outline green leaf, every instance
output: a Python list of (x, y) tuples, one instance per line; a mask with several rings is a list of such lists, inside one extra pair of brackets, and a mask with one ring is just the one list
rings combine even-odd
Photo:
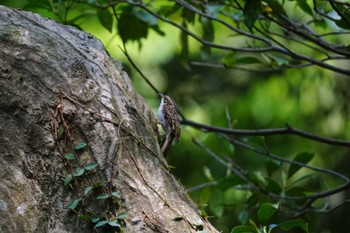
[(260, 207), (257, 213), (257, 216), (260, 223), (264, 224), (268, 223), (268, 222), (273, 215), (277, 212), (277, 210), (276, 206), (270, 203), (263, 203)]
[(257, 233), (253, 227), (249, 226), (236, 226), (238, 227), (234, 227), (231, 231), (231, 233)]
[(67, 208), (70, 209), (74, 210), (79, 204), (81, 200), (79, 199), (74, 199), (76, 200), (71, 201), (68, 206)]
[[(202, 38), (207, 41), (209, 42), (213, 42), (215, 32), (214, 27), (212, 22), (213, 21), (208, 19), (203, 17), (202, 19), (201, 17), (201, 23), (203, 31), (203, 33)], [(211, 47), (209, 46), (202, 46), (201, 50), (203, 58), (204, 57), (209, 57), (211, 52)]]
[(244, 211), (240, 211), (238, 218), (238, 219), (241, 224), (246, 224), (248, 222), (249, 218), (249, 212), (246, 210), (242, 210)]
[(212, 16), (215, 17), (217, 17), (218, 13), (220, 13), (221, 9), (225, 6), (221, 4), (208, 4), (206, 10), (207, 8), (207, 13)]
[(298, 218), (300, 219), (295, 219), (283, 222), (276, 226), (285, 231), (287, 231), (293, 228), (300, 228), (304, 230), (306, 233), (310, 232), (308, 230), (308, 223), (304, 221), (305, 220)]
[[(293, 160), (294, 161), (299, 162), (305, 164), (306, 164), (311, 161), (314, 156), (314, 153), (304, 152), (300, 152), (302, 153), (297, 154)], [(297, 171), (301, 169), (302, 167), (298, 165), (291, 164), (289, 167), (288, 174), (288, 178), (289, 178), (294, 175)]]
[(150, 28), (148, 24), (136, 17), (134, 13), (134, 7), (133, 7), (129, 5), (128, 6), (124, 8), (119, 18), (119, 33), (122, 39), (126, 42), (130, 40), (131, 41), (138, 41), (142, 39), (143, 38), (147, 38), (149, 28)]
[(78, 177), (84, 174), (85, 170), (82, 168), (77, 168), (72, 175), (76, 177)]
[(26, 1), (29, 3), (23, 6), (23, 10), (24, 10), (30, 11), (41, 9), (39, 8), (44, 9), (49, 11), (51, 8), (50, 3), (47, 1), (28, 0)]
[(84, 169), (89, 171), (94, 169), (94, 168), (98, 166), (98, 164), (93, 162), (88, 164), (84, 167)]
[(261, 0), (248, 0), (250, 1), (246, 1), (243, 9), (244, 19), (245, 19), (244, 21), (249, 30), (253, 30), (252, 29), (256, 20), (259, 19), (262, 13), (261, 6)]
[(103, 226), (108, 223), (108, 220), (102, 220), (104, 221), (100, 221), (93, 227), (95, 228)]
[(305, 175), (304, 175), (295, 180), (292, 181), (294, 182), (289, 183), (288, 186), (290, 188), (295, 186), (299, 184), (298, 183), (302, 182), (303, 181), (307, 181), (311, 180), (314, 175), (312, 174), (307, 174)]
[(153, 26), (157, 25), (157, 18), (151, 14), (143, 10), (140, 10), (136, 8), (134, 8), (133, 14), (141, 21), (151, 26)]
[(350, 26), (347, 21), (343, 18), (339, 20), (336, 20), (334, 21), (337, 26), (344, 29), (350, 29)]
[(203, 169), (205, 177), (210, 181), (213, 181), (214, 179), (212, 175), (209, 167), (205, 166), (204, 165)]
[(267, 159), (265, 163), (265, 167), (267, 172), (268, 172), (269, 176), (270, 176), (277, 170), (282, 166), (282, 162), (278, 160), (272, 159)]
[(246, 184), (247, 183), (238, 176), (229, 176), (220, 180), (218, 184), (218, 188), (222, 191), (224, 191), (235, 186), (240, 185)]
[(120, 228), (121, 227), (120, 223), (119, 223), (115, 220), (111, 221), (110, 222), (109, 220), (108, 225), (115, 227), (119, 227)]
[(264, 136), (257, 136), (253, 137), (249, 137), (245, 139), (244, 139), (246, 143), (247, 143), (252, 146), (259, 148), (265, 149), (266, 147), (266, 141)]
[(68, 186), (71, 182), (73, 177), (72, 174), (69, 174), (66, 178), (65, 176), (64, 182), (64, 186)]
[(91, 216), (87, 214), (79, 214), (78, 217), (80, 220), (91, 220)]
[(128, 216), (127, 212), (122, 212), (118, 214), (117, 218), (119, 219), (123, 219), (127, 217)]
[(297, 0), (297, 3), (300, 8), (306, 13), (312, 16), (313, 16), (313, 12), (311, 7), (308, 4), (306, 0)]
[(93, 186), (94, 188), (102, 186), (102, 181), (95, 181), (93, 184)]
[(97, 16), (99, 21), (102, 25), (105, 28), (110, 32), (112, 32), (113, 22), (113, 18), (111, 14), (108, 9), (109, 8), (98, 8), (97, 11)]
[(340, 27), (344, 29), (350, 29), (349, 20), (350, 22), (350, 12), (349, 7), (344, 5), (341, 3), (334, 2), (335, 7), (337, 8), (339, 13), (337, 14), (342, 18), (334, 21), (338, 27)]
[(119, 192), (112, 192), (111, 195), (116, 198), (119, 199), (121, 198), (121, 196)]
[(94, 188), (91, 186), (89, 186), (85, 188), (84, 191), (84, 196), (85, 196)]
[(270, 56), (271, 60), (271, 65), (274, 67), (280, 67), (286, 65), (290, 64), (289, 63), (289, 60), (286, 59), (281, 57), (275, 56)]
[(280, 14), (288, 17), (283, 7), (278, 0), (265, 0), (263, 1), (267, 3), (269, 7), (271, 7), (274, 13)]
[(62, 138), (64, 131), (64, 129), (61, 125), (58, 129), (57, 134), (57, 138), (58, 140)]
[(239, 57), (235, 56), (238, 54), (235, 52), (231, 52), (224, 56), (221, 61), (224, 66), (227, 67), (233, 67), (237, 65), (245, 65), (258, 64), (262, 64), (263, 62), (257, 58), (255, 57), (251, 57), (247, 56), (243, 57)]
[(268, 178), (266, 178), (267, 182), (268, 182), (267, 185), (267, 191), (273, 193), (278, 194), (282, 193), (283, 190), (280, 184), (276, 181), (272, 179)]
[(91, 219), (92, 223), (95, 223), (97, 222), (102, 218), (98, 217), (94, 217), (92, 218)]
[(83, 142), (79, 142), (81, 143), (76, 144), (74, 148), (75, 150), (79, 150), (84, 149), (87, 145), (87, 144)]
[(182, 12), (182, 16), (186, 21), (186, 22), (190, 23), (194, 23), (195, 22), (195, 18), (196, 14), (193, 11), (186, 8), (183, 8)]
[(71, 153), (67, 153), (65, 156), (66, 159), (69, 160), (75, 160), (75, 155)]
[(110, 197), (108, 194), (103, 193), (99, 195), (96, 197), (96, 199), (101, 200), (106, 199)]

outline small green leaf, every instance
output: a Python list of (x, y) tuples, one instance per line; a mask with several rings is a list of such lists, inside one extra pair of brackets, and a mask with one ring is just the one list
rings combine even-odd
[(216, 16), (220, 13), (221, 9), (225, 6), (221, 4), (208, 4), (207, 6), (207, 10), (208, 14), (214, 17), (218, 17)]
[(73, 149), (78, 150), (84, 149), (87, 145), (87, 144), (83, 142), (79, 142), (81, 143), (76, 144), (75, 148)]
[(79, 205), (80, 201), (80, 199), (76, 199), (72, 201), (71, 201), (68, 206), (68, 209), (72, 209), (73, 210)]
[(127, 217), (128, 216), (127, 212), (122, 212), (118, 214), (117, 218), (119, 219), (123, 219)]
[(102, 186), (102, 181), (95, 181), (93, 184), (93, 186), (94, 188)]
[(200, 209), (201, 215), (201, 216), (205, 218), (209, 216), (208, 215), (204, 209)]
[(115, 220), (111, 221), (110, 221), (107, 223), (111, 226), (115, 227), (119, 227), (120, 229), (121, 225)]
[(259, 220), (262, 224), (266, 224), (270, 219), (277, 211), (277, 209), (273, 204), (269, 203), (263, 203), (260, 207), (257, 213), (257, 216)]
[(88, 164), (84, 167), (84, 169), (89, 171), (94, 169), (94, 168), (98, 166), (98, 164), (93, 162)]
[(338, 27), (340, 27), (344, 29), (350, 29), (349, 20), (350, 22), (350, 11), (348, 6), (344, 5), (341, 3), (334, 2), (333, 5), (334, 3), (335, 8), (337, 8), (339, 13), (339, 16), (341, 16), (341, 19), (334, 20), (334, 21)]
[(75, 155), (71, 153), (67, 153), (65, 156), (66, 159), (69, 160), (75, 160)]
[(116, 198), (119, 199), (121, 198), (121, 196), (119, 192), (112, 192), (111, 195)]
[(91, 219), (92, 223), (95, 223), (97, 222), (102, 218), (98, 217), (94, 217), (92, 218)]
[(313, 12), (311, 7), (308, 4), (306, 0), (297, 0), (297, 3), (300, 8), (306, 13), (312, 16), (313, 16)]
[(91, 216), (87, 214), (79, 214), (78, 217), (79, 219), (84, 220), (90, 220), (91, 218)]
[(102, 220), (104, 221), (100, 221), (93, 227), (95, 228), (103, 226), (108, 223), (108, 220)]
[(211, 181), (215, 180), (214, 179), (212, 175), (209, 167), (205, 166), (203, 168), (204, 174), (207, 179)]
[(242, 180), (243, 179), (238, 176), (231, 176), (233, 175), (226, 177), (220, 180), (218, 184), (218, 188), (222, 191), (224, 191), (228, 189), (238, 185), (242, 185), (246, 183), (246, 182)]
[(289, 65), (289, 60), (286, 59), (281, 57), (275, 56), (270, 56), (271, 60), (271, 65), (274, 67), (280, 67), (285, 65)]
[(57, 134), (57, 138), (58, 140), (62, 138), (64, 131), (64, 129), (61, 125), (58, 129)]
[(302, 185), (299, 183), (305, 181), (309, 181), (313, 178), (314, 174), (306, 174), (302, 176), (290, 183), (288, 185), (288, 189), (293, 188), (291, 187), (296, 187), (298, 185)]
[(250, 1), (246, 1), (243, 9), (244, 19), (245, 19), (244, 21), (249, 30), (252, 30), (253, 27), (255, 22), (261, 15), (262, 11), (261, 4), (261, 0), (248, 0)]
[[(294, 161), (299, 162), (305, 164), (306, 164), (311, 161), (314, 156), (314, 153), (304, 152), (297, 154), (293, 160)], [(288, 178), (289, 178), (294, 175), (297, 171), (301, 169), (302, 167), (298, 165), (291, 164), (288, 171)]]
[(238, 219), (241, 224), (246, 224), (248, 222), (249, 218), (249, 212), (246, 210), (242, 210), (244, 211), (240, 211), (238, 218)]
[(304, 221), (305, 220), (298, 218), (300, 219), (295, 219), (283, 222), (283, 223), (278, 224), (278, 227), (283, 230), (286, 231), (287, 231), (293, 228), (300, 228), (304, 230), (306, 233), (310, 232), (308, 230), (308, 223)]
[(69, 174), (66, 178), (65, 176), (64, 182), (64, 186), (68, 186), (71, 182), (73, 177), (72, 174)]
[(238, 226), (233, 228), (231, 231), (231, 233), (256, 233), (255, 229), (253, 227), (249, 226), (245, 226), (241, 225), (243, 226)]
[(96, 197), (96, 199), (101, 200), (106, 199), (110, 197), (108, 194), (103, 193), (99, 195)]
[(249, 137), (246, 139), (245, 140), (246, 143), (255, 147), (265, 149), (266, 147), (266, 138), (263, 136), (258, 136), (254, 137)]
[(282, 162), (278, 160), (272, 159), (267, 159), (265, 163), (266, 170), (268, 173), (270, 177), (276, 170), (277, 170), (282, 166)]
[(85, 196), (94, 188), (91, 186), (89, 186), (85, 188), (84, 191), (84, 196)]
[(281, 14), (288, 17), (283, 7), (279, 1), (277, 0), (264, 0), (268, 5), (268, 6), (272, 8), (273, 12), (280, 14)]
[(280, 184), (275, 180), (268, 178), (266, 178), (267, 182), (268, 182), (267, 185), (267, 190), (268, 192), (278, 194), (282, 193), (283, 190)]
[(151, 26), (153, 26), (157, 25), (157, 18), (151, 14), (143, 10), (140, 10), (135, 8), (133, 12), (133, 13), (136, 17), (137, 18), (141, 21)]
[(76, 177), (83, 175), (85, 171), (83, 168), (77, 168), (72, 175)]
[(102, 25), (105, 28), (110, 32), (112, 32), (113, 22), (113, 18), (111, 14), (108, 9), (110, 8), (98, 8), (97, 12), (97, 16), (99, 21)]
[[(124, 42), (131, 41), (139, 41), (143, 38), (146, 38), (150, 27), (146, 23), (135, 16), (134, 11), (135, 8), (129, 5), (127, 5), (123, 10), (121, 14), (120, 15), (118, 24), (120, 29), (119, 33), (121, 37)], [(131, 28), (130, 25), (134, 25)]]

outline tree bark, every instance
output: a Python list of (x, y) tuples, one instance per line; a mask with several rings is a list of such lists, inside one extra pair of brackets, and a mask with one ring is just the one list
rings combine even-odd
[[(208, 232), (217, 232), (201, 215), (196, 205), (191, 200), (184, 189), (169, 171), (160, 150), (155, 116), (145, 103), (144, 99), (135, 92), (127, 75), (119, 64), (113, 61), (98, 40), (91, 35), (69, 26), (64, 26), (34, 14), (0, 6), (0, 178), (0, 232), (101, 232), (101, 230), (116, 230), (120, 228), (105, 225), (98, 227), (88, 218), (104, 211), (108, 212), (99, 219), (110, 221), (117, 219), (125, 232), (193, 232), (201, 230)], [(75, 200), (79, 200), (77, 205), (68, 207)], [(108, 194), (103, 198), (97, 198), (101, 194)], [(97, 167), (93, 168), (95, 162)]]

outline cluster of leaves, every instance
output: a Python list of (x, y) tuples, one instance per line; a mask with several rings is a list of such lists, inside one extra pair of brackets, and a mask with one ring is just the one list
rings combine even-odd
[[(86, 220), (92, 223), (94, 228), (106, 233), (111, 232), (121, 232), (125, 224), (124, 220), (128, 213), (119, 211), (121, 197), (119, 192), (115, 191), (111, 191), (110, 187), (105, 184), (99, 177), (98, 172), (98, 164), (94, 162), (88, 162), (87, 143), (81, 142), (72, 146), (72, 150), (64, 154), (64, 159), (65, 165), (69, 174), (64, 178), (63, 182), (64, 186), (74, 192), (75, 198), (71, 200), (67, 207), (67, 209), (75, 213), (78, 219), (82, 220)], [(58, 142), (65, 136), (66, 136), (64, 127), (59, 127), (57, 131), (57, 138)], [(65, 148), (70, 148), (64, 143), (62, 147)], [(61, 144), (57, 144), (60, 148)], [(69, 136), (64, 139), (70, 138)]]
[[(270, 70), (293, 68), (315, 65), (341, 73), (349, 74), (348, 69), (341, 69), (326, 62), (346, 59), (349, 55), (350, 48), (346, 41), (338, 39), (347, 34), (350, 27), (350, 16), (347, 2), (337, 1), (315, 1), (311, 4), (305, 0), (291, 1), (265, 0), (201, 2), (193, 3), (182, 0), (178, 0), (174, 2), (154, 1), (124, 1), (92, 0), (75, 1), (69, 0), (63, 1), (59, 0), (43, 1), (30, 0), (22, 8), (39, 12), (47, 16), (68, 24), (78, 27), (87, 19), (95, 17), (105, 29), (111, 32), (117, 31), (123, 42), (136, 41), (140, 43), (142, 39), (147, 38), (149, 31), (153, 30), (162, 36), (166, 34), (161, 29), (161, 22), (165, 22), (179, 29), (181, 33), (182, 57), (188, 60), (190, 51), (188, 37), (192, 38), (203, 44), (202, 51), (204, 58), (210, 58), (210, 52), (213, 48), (223, 51), (220, 63), (226, 67), (254, 66), (258, 65)], [(216, 42), (215, 38), (218, 33), (233, 38), (225, 42)], [(189, 29), (191, 25), (202, 28), (202, 34), (197, 34)], [(333, 31), (326, 30), (336, 25)], [(323, 56), (315, 57), (315, 52)], [(243, 37), (247, 42), (241, 43)], [(240, 44), (240, 46), (232, 46), (232, 44)]]
[(278, 209), (278, 205), (275, 205), (271, 203), (265, 202), (267, 203), (262, 203), (257, 213), (257, 219), (261, 225), (258, 227), (256, 223), (253, 220), (249, 219), (249, 225), (243, 225), (235, 227), (231, 230), (231, 233), (270, 233), (274, 232), (278, 230), (288, 231), (294, 228), (302, 229), (304, 232), (308, 232), (308, 224), (304, 220), (299, 218), (285, 221), (277, 224), (271, 223), (270, 224), (271, 220), (276, 213)]
[[(210, 212), (217, 216), (222, 216), (224, 211), (236, 210), (239, 209), (239, 212), (235, 214), (239, 223), (243, 225), (232, 228), (232, 233), (246, 232), (253, 233), (261, 233), (274, 232), (279, 229), (286, 231), (295, 228), (299, 228), (308, 233), (308, 223), (301, 218), (296, 217), (302, 215), (302, 208), (309, 208), (305, 205), (308, 200), (310, 194), (314, 191), (312, 188), (320, 182), (316, 179), (312, 179), (314, 173), (307, 173), (302, 167), (310, 162), (315, 155), (312, 153), (304, 152), (296, 155), (289, 165), (286, 171), (282, 161), (276, 159), (266, 158), (262, 164), (265, 164), (265, 175), (260, 172), (256, 172), (245, 170), (236, 163), (229, 159), (226, 160), (227, 174), (224, 178), (215, 179), (209, 168), (204, 169), (204, 173), (209, 181), (208, 186), (202, 191), (200, 202), (207, 202)], [(220, 157), (207, 149), (206, 150), (209, 154), (217, 160), (224, 161)], [(243, 208), (237, 208), (239, 203), (245, 203)], [(204, 216), (208, 216), (203, 208), (202, 212)]]

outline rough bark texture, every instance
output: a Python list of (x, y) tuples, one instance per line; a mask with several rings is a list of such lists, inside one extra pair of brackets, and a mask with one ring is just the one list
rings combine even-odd
[[(0, 189), (0, 232), (61, 232), (95, 232), (93, 223), (86, 220), (79, 220), (74, 212), (67, 209), (67, 205), (76, 198), (83, 198), (82, 190), (86, 187), (84, 176), (76, 177), (70, 187), (63, 185), (63, 179), (76, 168), (72, 161), (66, 160), (63, 156), (70, 151), (76, 154), (81, 166), (94, 161), (99, 165), (91, 174), (95, 175), (91, 180), (96, 181), (96, 173), (104, 188), (95, 188), (104, 191), (119, 191), (121, 196), (119, 202), (112, 208), (116, 215), (123, 211), (128, 212), (125, 222), (124, 232), (193, 232), (202, 228), (207, 232), (216, 232), (206, 220), (201, 217), (198, 208), (189, 198), (186, 192), (168, 170), (158, 144), (156, 121), (154, 115), (146, 105), (142, 97), (135, 92), (127, 75), (118, 64), (113, 61), (96, 38), (72, 27), (61, 25), (31, 13), (10, 9), (0, 6)], [(82, 212), (87, 209), (108, 208), (98, 204), (99, 200), (86, 194), (84, 207), (79, 206), (75, 209)], [(87, 142), (87, 147), (82, 150), (74, 150), (74, 143)], [(61, 134), (54, 130), (64, 130), (61, 137), (55, 138)]]

